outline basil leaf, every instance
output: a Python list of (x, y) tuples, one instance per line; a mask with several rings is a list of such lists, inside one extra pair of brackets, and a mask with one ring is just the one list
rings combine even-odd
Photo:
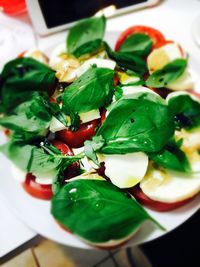
[(54, 71), (47, 66), (33, 59), (29, 58), (18, 58), (7, 63), (4, 68), (1, 74), (0, 95), (0, 99), (1, 109), (0, 111), (5, 113), (14, 107), (15, 105), (20, 103), (21, 92), (26, 93), (32, 91), (46, 91), (51, 94), (56, 80)]
[(180, 149), (178, 144), (175, 142), (171, 142), (165, 146), (162, 150), (156, 153), (149, 153), (148, 155), (150, 158), (151, 159), (159, 165), (167, 169), (184, 172), (191, 172), (191, 169), (190, 164), (184, 152)]
[(168, 105), (172, 113), (174, 114), (175, 118), (176, 128), (178, 129), (182, 128), (191, 129), (200, 126), (200, 101), (199, 101), (192, 97), (192, 95), (186, 94), (174, 94), (174, 96), (169, 98), (168, 103)]
[(100, 166), (100, 164), (99, 163), (95, 152), (99, 150), (103, 147), (104, 143), (104, 139), (100, 136), (95, 136), (92, 141), (89, 140), (85, 141), (84, 146), (85, 155), (90, 159), (98, 166)]
[(122, 44), (120, 47), (119, 51), (122, 52), (131, 52), (135, 54), (133, 55), (144, 56), (145, 56), (149, 54), (151, 50), (153, 42), (151, 38), (146, 34), (137, 33), (129, 36), (127, 38)]
[(111, 102), (114, 91), (113, 79), (114, 75), (114, 71), (110, 69), (104, 68), (100, 68), (92, 67), (77, 79), (69, 86), (65, 90), (62, 99), (63, 106), (63, 110), (65, 114), (70, 115), (68, 111), (72, 111), (75, 113), (85, 112), (89, 111), (93, 109), (97, 109)]
[(183, 74), (187, 66), (187, 60), (183, 59), (176, 59), (163, 67), (163, 68), (154, 72), (150, 75), (146, 81), (146, 85), (149, 87), (159, 88), (164, 87), (166, 87), (170, 82), (174, 81)]
[[(30, 99), (22, 103), (11, 111), (9, 114), (0, 119), (0, 125), (1, 125), (7, 128), (20, 133), (20, 134), (24, 134), (24, 138), (27, 139), (37, 136), (43, 136), (48, 128), (50, 124), (52, 117), (47, 108), (45, 103), (47, 100), (47, 96), (43, 94), (43, 98), (38, 92), (32, 92), (34, 93), (30, 94)], [(27, 131), (27, 136), (26, 134)]]
[(123, 94), (123, 90), (121, 86), (116, 86), (115, 88), (115, 92), (114, 93), (115, 99), (116, 101), (120, 99), (121, 97), (122, 99)]
[(128, 236), (136, 230), (144, 221), (149, 220), (154, 221), (142, 207), (135, 200), (119, 189), (107, 181), (93, 180), (81, 180), (72, 181), (63, 186), (59, 192), (53, 197), (52, 202), (51, 211), (53, 215), (59, 222), (70, 230), (75, 234), (91, 242), (101, 243), (111, 240), (117, 240)]
[(93, 52), (99, 48), (104, 35), (105, 29), (106, 21), (104, 16), (100, 17), (93, 17), (88, 19), (88, 18), (81, 21), (71, 28), (67, 37), (67, 48), (69, 52), (77, 57), (79, 57), (84, 54)]
[(147, 66), (145, 61), (138, 56), (131, 53), (123, 52), (114, 52), (105, 42), (105, 48), (108, 54), (109, 58), (116, 61), (119, 66), (123, 68), (132, 70), (141, 75), (145, 73), (147, 69)]
[(98, 130), (97, 135), (101, 135), (105, 141), (105, 144), (101, 150), (102, 153), (109, 154), (118, 154), (129, 153), (138, 151), (151, 152), (155, 152), (161, 150), (163, 147), (174, 134), (174, 124), (173, 115), (167, 106), (160, 97), (150, 93), (139, 93), (141, 94), (136, 94), (135, 99), (126, 99), (122, 98), (112, 105), (111, 109), (103, 124)]
[(15, 140), (10, 140), (10, 141), (0, 147), (0, 152), (1, 152), (15, 164), (16, 166), (24, 171), (27, 171), (28, 169), (29, 161), (31, 157), (32, 153), (33, 146), (31, 145), (25, 145), (23, 142)]

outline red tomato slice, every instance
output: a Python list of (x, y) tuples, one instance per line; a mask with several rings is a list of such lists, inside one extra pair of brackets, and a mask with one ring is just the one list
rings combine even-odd
[(119, 79), (118, 81), (118, 77), (115, 73), (114, 78), (114, 86), (116, 87), (118, 85)]
[(28, 173), (25, 181), (22, 185), (26, 192), (27, 192), (32, 196), (36, 198), (42, 199), (45, 200), (49, 200), (51, 199), (53, 195), (52, 190), (52, 185), (50, 184), (40, 184), (35, 181), (36, 177), (34, 176), (30, 173)]
[(150, 209), (162, 212), (173, 210), (182, 206), (186, 204), (192, 200), (195, 196), (184, 200), (172, 203), (168, 203), (157, 201), (151, 199), (146, 195), (143, 192), (139, 186), (136, 186), (132, 188), (128, 191), (136, 198), (137, 201), (143, 205), (144, 205)]
[(94, 136), (96, 132), (96, 128), (99, 126), (100, 120), (98, 119), (85, 123), (81, 124), (80, 125), (77, 131), (72, 131), (69, 129), (67, 129), (57, 132), (57, 138), (65, 143), (71, 147), (76, 148), (82, 147), (83, 146), (85, 141), (90, 139)]
[(137, 26), (133, 26), (127, 29), (123, 32), (121, 34), (118, 39), (115, 47), (115, 51), (118, 51), (123, 43), (127, 38), (129, 36), (136, 33), (143, 33), (149, 35), (153, 42), (153, 49), (156, 48), (159, 43), (165, 41), (165, 38), (163, 34), (159, 31), (158, 30), (151, 27), (139, 25)]

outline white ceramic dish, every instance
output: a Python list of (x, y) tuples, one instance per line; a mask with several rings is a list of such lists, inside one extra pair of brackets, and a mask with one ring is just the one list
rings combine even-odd
[[(0, 172), (1, 176), (0, 181), (0, 193), (4, 198), (7, 204), (17, 216), (21, 220), (36, 232), (47, 238), (66, 245), (86, 249), (90, 249), (92, 248), (80, 240), (75, 236), (68, 233), (59, 227), (53, 218), (50, 213), (50, 202), (36, 199), (28, 195), (23, 189), (20, 183), (14, 179), (11, 171), (10, 162), (2, 155), (0, 155)], [(183, 207), (170, 212), (166, 212), (162, 213), (148, 210), (149, 213), (162, 225), (166, 228), (166, 231), (162, 231), (158, 229), (150, 222), (145, 222), (141, 228), (127, 245), (134, 245), (141, 244), (159, 237), (167, 233), (182, 224), (194, 214), (200, 207), (200, 194), (195, 199)], [(190, 54), (190, 65), (195, 81), (195, 88), (200, 90), (200, 75), (198, 74), (200, 67), (200, 62), (195, 55)], [(117, 34), (115, 33), (111, 33), (107, 35), (107, 39), (111, 45), (116, 40)], [(6, 140), (2, 132), (0, 133), (0, 143)], [(46, 49), (48, 54), (55, 45), (56, 44), (51, 44), (52, 45)]]

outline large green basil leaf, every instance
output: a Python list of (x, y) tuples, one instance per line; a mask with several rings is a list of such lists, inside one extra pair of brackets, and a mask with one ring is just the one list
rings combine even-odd
[(166, 87), (169, 83), (174, 81), (182, 75), (185, 70), (187, 66), (187, 60), (185, 59), (176, 59), (165, 66), (161, 69), (156, 71), (152, 74), (149, 77), (146, 81), (146, 85), (149, 87), (159, 88)]
[(151, 152), (155, 152), (161, 150), (163, 147), (173, 135), (174, 131), (174, 122), (173, 115), (167, 106), (160, 97), (150, 93), (141, 93), (134, 99), (126, 99), (122, 98), (113, 104), (106, 119), (96, 134), (101, 135), (105, 141), (103, 148), (101, 148), (101, 152), (107, 154), (118, 154), (129, 153), (138, 151)]
[(111, 240), (117, 240), (128, 236), (132, 233), (146, 220), (153, 220), (143, 208), (132, 198), (112, 184), (106, 181), (96, 180), (87, 180), (79, 179), (81, 180), (72, 181), (68, 183), (53, 197), (51, 211), (53, 215), (59, 222), (70, 230), (75, 234), (91, 242), (101, 243)]
[(133, 53), (127, 52), (115, 52), (107, 45), (109, 44), (104, 43), (106, 51), (107, 51), (109, 58), (116, 61), (119, 66), (125, 69), (128, 69), (134, 71), (140, 75), (145, 73), (147, 69), (147, 67), (146, 63), (142, 58), (138, 56)]
[(149, 54), (151, 50), (153, 42), (151, 38), (147, 35), (145, 34), (137, 33), (127, 37), (127, 38), (122, 44), (120, 47), (119, 51), (122, 52), (131, 52), (135, 54), (133, 55), (145, 56)]
[(0, 146), (0, 152), (1, 152), (16, 165), (16, 166), (24, 171), (27, 171), (28, 169), (29, 162), (32, 154), (32, 150), (34, 146), (30, 145), (26, 145), (21, 141), (13, 140), (11, 140), (5, 144)]
[(79, 57), (84, 54), (93, 52), (99, 48), (102, 42), (103, 37), (104, 35), (106, 22), (105, 17), (101, 16), (103, 17), (93, 17), (88, 19), (88, 18), (81, 21), (71, 28), (67, 37), (67, 49), (69, 53), (73, 54), (78, 57)]
[(191, 170), (190, 164), (184, 152), (181, 150), (176, 142), (171, 142), (165, 146), (161, 151), (154, 153), (149, 153), (148, 155), (150, 158), (151, 159), (159, 165), (167, 169), (184, 172), (190, 172)]
[(175, 117), (176, 126), (178, 129), (183, 128), (191, 129), (192, 128), (200, 126), (200, 101), (189, 94), (183, 94), (173, 93), (173, 97), (169, 97), (168, 104), (168, 105)]
[(54, 71), (47, 66), (31, 58), (18, 58), (7, 63), (4, 68), (1, 74), (0, 91), (0, 100), (1, 106), (0, 111), (5, 113), (14, 106), (20, 102), (21, 95), (20, 94), (21, 92), (26, 93), (32, 91), (45, 91), (51, 94), (56, 80)]
[(77, 112), (77, 113), (89, 111), (93, 109), (97, 109), (111, 102), (112, 97), (114, 92), (114, 87), (113, 83), (114, 71), (110, 69), (104, 68), (100, 68), (92, 67), (77, 79), (69, 86), (65, 90), (62, 99), (63, 107), (63, 111), (70, 116), (69, 111)]
[(45, 95), (41, 96), (38, 92), (32, 92), (32, 94), (30, 94), (29, 99), (22, 103), (16, 107), (8, 114), (1, 118), (0, 119), (0, 125), (19, 133), (24, 134), (27, 132), (27, 138), (29, 139), (29, 133), (34, 137), (35, 135), (39, 136), (44, 135), (50, 124), (50, 122), (52, 118), (51, 113), (50, 115), (49, 110), (46, 106), (47, 99), (47, 95)]

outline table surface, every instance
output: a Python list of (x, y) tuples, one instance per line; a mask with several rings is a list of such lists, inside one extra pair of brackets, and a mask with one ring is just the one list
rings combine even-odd
[[(180, 34), (185, 40), (184, 46), (187, 51), (187, 47), (192, 47), (193, 52), (200, 56), (200, 51), (193, 41), (191, 34), (191, 28), (194, 20), (200, 13), (200, 0), (194, 0), (188, 1), (182, 0), (166, 0), (156, 7), (142, 10), (123, 15), (123, 16), (113, 18), (108, 20), (107, 27), (107, 31), (121, 31), (132, 25), (139, 24), (148, 25), (160, 29), (170, 39), (175, 39), (178, 43)], [(14, 57), (22, 51), (36, 46), (43, 50), (47, 49), (51, 43), (59, 40), (63, 40), (67, 32), (62, 32), (46, 37), (41, 37), (36, 35), (31, 25), (31, 23), (27, 15), (15, 17), (8, 17), (0, 13), (0, 27), (0, 40), (0, 69), (6, 61)], [(0, 227), (1, 231), (0, 236), (0, 258), (9, 253), (13, 256), (12, 252), (23, 244), (36, 236), (36, 233), (31, 230), (16, 218), (8, 209), (5, 201), (0, 194), (0, 214), (1, 218), (0, 223)], [(33, 257), (37, 262), (37, 257), (35, 257), (34, 251), (27, 250), (24, 255), (29, 258)], [(23, 266), (21, 265), (4, 265), (9, 266)], [(21, 38), (23, 35), (23, 42), (21, 42)], [(56, 244), (51, 243), (52, 246), (56, 246)], [(43, 242), (48, 246), (49, 243)], [(38, 266), (33, 264), (29, 266)], [(106, 256), (105, 252), (102, 257)], [(71, 266), (76, 266), (72, 264)]]

